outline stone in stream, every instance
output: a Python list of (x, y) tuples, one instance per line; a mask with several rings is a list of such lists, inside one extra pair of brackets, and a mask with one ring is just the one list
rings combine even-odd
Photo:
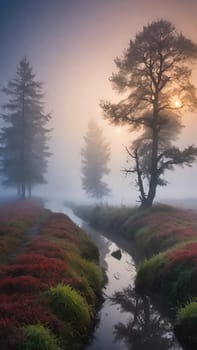
[(117, 259), (120, 260), (122, 256), (121, 250), (119, 249), (111, 253), (112, 256)]

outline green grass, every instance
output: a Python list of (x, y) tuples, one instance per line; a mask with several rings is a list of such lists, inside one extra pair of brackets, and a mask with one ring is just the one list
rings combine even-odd
[(43, 325), (38, 324), (36, 325), (30, 325), (26, 326), (23, 328), (24, 336), (24, 343), (22, 349), (23, 350), (61, 350), (58, 345), (58, 342), (55, 336), (51, 333), (49, 329), (43, 326)]
[(139, 266), (136, 281), (136, 288), (140, 291), (161, 296), (169, 305), (175, 309), (181, 308), (177, 315), (176, 328), (179, 338), (186, 342), (197, 345), (197, 342), (195, 333), (197, 329), (196, 300), (182, 308), (183, 303), (197, 295), (197, 262), (196, 258), (197, 250), (197, 216), (195, 212), (184, 210), (166, 205), (158, 204), (147, 210), (140, 210), (136, 208), (122, 207), (112, 207), (106, 206), (98, 207), (79, 207), (75, 210), (77, 214), (94, 226), (104, 231), (121, 235), (127, 239), (129, 245), (132, 239), (140, 251), (146, 258)]
[(78, 292), (67, 285), (62, 285), (60, 284), (56, 287), (52, 288), (51, 287), (47, 293), (48, 299), (49, 297), (51, 307), (53, 311), (57, 316), (59, 318), (69, 325), (70, 324), (77, 333), (82, 332), (87, 329), (90, 324), (90, 310), (85, 300)]
[(95, 293), (97, 295), (99, 295), (100, 294), (103, 283), (103, 275), (99, 267), (94, 263), (93, 262), (82, 259), (78, 259), (78, 266), (76, 266), (76, 267), (80, 274), (81, 273), (83, 277), (87, 279), (89, 285)]
[(21, 243), (29, 224), (40, 224), (41, 216), (45, 223), (36, 230), (35, 235), (28, 235), (24, 245), (19, 245), (19, 251), (15, 251), (16, 257), (11, 256), (12, 264), (8, 261), (6, 265), (1, 266), (1, 284), (6, 288), (12, 283), (17, 282), (19, 292), (17, 296), (17, 308), (13, 299), (14, 288), (9, 289), (5, 298), (0, 298), (0, 309), (5, 310), (0, 318), (0, 342), (4, 349), (29, 350), (56, 350), (60, 347), (65, 350), (84, 348), (89, 333), (94, 323), (94, 318), (101, 300), (101, 291), (103, 284), (103, 274), (98, 265), (99, 255), (98, 249), (85, 233), (68, 218), (64, 214), (58, 213), (46, 212), (39, 208), (32, 217), (32, 208), (25, 203), (23, 207), (19, 204), (19, 209), (17, 205), (11, 208), (15, 215), (8, 213), (5, 207), (5, 215), (1, 211), (0, 230), (0, 259), (3, 247), (6, 257), (8, 252), (5, 248), (12, 245), (13, 235), (19, 237)]
[(90, 223), (92, 226), (96, 227), (100, 227), (104, 229), (108, 229), (115, 230), (125, 223), (125, 222), (129, 217), (131, 212), (131, 208), (129, 207), (125, 207), (105, 206), (80, 206), (74, 209), (75, 213), (80, 216)]
[(173, 256), (176, 258), (179, 252), (183, 250), (185, 246), (187, 249), (187, 244), (180, 244), (169, 249), (165, 252), (159, 253), (155, 255), (150, 259), (146, 259), (139, 264), (137, 277), (136, 278), (136, 288), (143, 290), (147, 293), (150, 291), (153, 293), (157, 293), (164, 296), (167, 300), (169, 304), (176, 306), (180, 305), (184, 302), (190, 298), (195, 297), (197, 288), (196, 274), (196, 270), (192, 262), (186, 260), (186, 259), (183, 255), (182, 261), (178, 260), (173, 263), (168, 256)]
[(139, 265), (136, 280), (136, 288), (139, 289), (144, 289), (152, 291), (157, 291), (161, 288), (162, 278), (162, 272), (165, 264), (164, 259), (164, 253), (160, 253), (152, 257), (151, 259), (145, 260)]
[(175, 330), (179, 338), (184, 342), (186, 342), (197, 346), (197, 299), (194, 300), (189, 302), (184, 306), (179, 309), (177, 313), (175, 325)]

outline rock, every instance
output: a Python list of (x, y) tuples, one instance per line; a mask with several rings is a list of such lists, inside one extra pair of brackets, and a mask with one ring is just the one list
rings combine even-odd
[(117, 259), (120, 260), (122, 256), (121, 250), (119, 249), (111, 253), (112, 256)]
[(120, 274), (117, 272), (113, 274), (114, 278), (118, 280), (120, 280)]

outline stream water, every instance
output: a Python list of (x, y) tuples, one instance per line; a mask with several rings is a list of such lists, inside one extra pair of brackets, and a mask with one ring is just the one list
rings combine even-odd
[(108, 349), (119, 350), (179, 350), (183, 349), (176, 339), (172, 330), (172, 326), (168, 319), (159, 312), (156, 306), (154, 306), (148, 296), (141, 296), (136, 293), (134, 289), (134, 284), (136, 273), (136, 267), (132, 256), (121, 249), (121, 259), (119, 260), (113, 257), (112, 253), (120, 248), (113, 241), (108, 239), (101, 233), (96, 231), (90, 227), (74, 214), (71, 209), (65, 207), (63, 203), (52, 201), (48, 201), (45, 206), (55, 212), (62, 212), (69, 216), (76, 224), (85, 230), (98, 247), (100, 254), (100, 265), (105, 269), (108, 281), (103, 290), (104, 300), (102, 307), (98, 315), (99, 319), (93, 335), (90, 340), (87, 350), (104, 350)]

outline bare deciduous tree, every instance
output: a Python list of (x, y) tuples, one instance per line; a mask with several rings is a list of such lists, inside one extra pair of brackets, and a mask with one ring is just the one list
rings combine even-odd
[(102, 101), (101, 104), (105, 117), (115, 124), (121, 123), (126, 124), (133, 130), (137, 130), (141, 131), (139, 138), (133, 142), (131, 147), (127, 149), (129, 155), (133, 160), (134, 166), (125, 169), (126, 173), (137, 173), (137, 184), (140, 194), (141, 207), (146, 208), (152, 206), (156, 193), (157, 186), (166, 184), (163, 175), (167, 169), (172, 170), (175, 165), (184, 165), (191, 166), (195, 160), (197, 155), (197, 148), (191, 145), (182, 150), (175, 146), (173, 142), (179, 134), (181, 129), (181, 114), (187, 110), (194, 111), (197, 107), (196, 89), (191, 82), (191, 65), (197, 58), (197, 44), (186, 38), (182, 33), (178, 33), (175, 28), (170, 22), (164, 20), (160, 20), (151, 23), (143, 28), (130, 43), (128, 49), (124, 51), (123, 56), (114, 60), (119, 71), (111, 76), (111, 81), (115, 89), (124, 94), (124, 99), (117, 103), (111, 103), (107, 101)]

